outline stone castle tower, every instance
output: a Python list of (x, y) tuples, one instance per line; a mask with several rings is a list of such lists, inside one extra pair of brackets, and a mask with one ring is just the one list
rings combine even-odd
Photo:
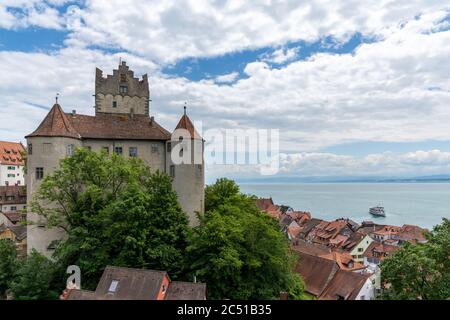
[[(60, 160), (72, 154), (75, 148), (84, 147), (96, 152), (104, 151), (119, 154), (125, 157), (140, 157), (151, 169), (165, 172), (171, 176), (173, 187), (177, 194), (180, 205), (187, 214), (191, 225), (197, 225), (196, 212), (204, 212), (204, 164), (203, 159), (204, 141), (196, 130), (185, 111), (176, 127), (174, 134), (161, 127), (149, 113), (149, 93), (148, 80), (145, 74), (140, 81), (123, 61), (116, 70), (105, 78), (100, 69), (96, 69), (95, 92), (95, 116), (78, 114), (74, 111), (66, 114), (57, 102), (35, 131), (27, 136), (28, 151), (27, 164), (28, 173), (26, 177), (28, 204), (28, 208), (44, 176), (51, 173), (58, 168)], [(28, 219), (35, 223), (28, 226), (28, 251), (35, 249), (47, 256), (51, 256), (55, 241), (64, 238), (65, 234), (61, 230), (45, 228), (41, 217), (33, 213), (28, 213)], [(173, 151), (181, 147), (185, 159), (188, 154), (195, 156), (196, 162), (179, 162)], [(178, 132), (183, 132), (183, 139), (179, 138)]]

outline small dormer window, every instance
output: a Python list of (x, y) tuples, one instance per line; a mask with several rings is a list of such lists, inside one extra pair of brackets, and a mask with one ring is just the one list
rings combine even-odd
[(118, 280), (112, 280), (110, 286), (108, 290), (109, 293), (114, 293), (118, 290), (117, 289), (119, 282)]

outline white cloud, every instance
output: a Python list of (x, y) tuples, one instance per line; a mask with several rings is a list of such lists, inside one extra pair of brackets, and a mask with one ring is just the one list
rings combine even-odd
[(267, 57), (263, 57), (263, 60), (266, 61), (278, 64), (282, 64), (296, 59), (298, 55), (299, 51), (299, 48), (281, 48), (276, 50), (273, 53)]
[(339, 42), (347, 39), (356, 32), (371, 35), (381, 35), (387, 27), (393, 27), (418, 15), (435, 12), (450, 7), (437, 0), (364, 1), (351, 0), (339, 1), (332, 0), (300, 1), (235, 1), (175, 0), (156, 1), (151, 3), (139, 0), (130, 0), (125, 3), (121, 0), (89, 0), (79, 15), (79, 23), (70, 25), (71, 35), (68, 43), (74, 45), (88, 45), (92, 44), (124, 48), (136, 54), (142, 55), (160, 62), (169, 63), (185, 57), (208, 57), (253, 48), (283, 45), (288, 42), (300, 40), (314, 41), (326, 36), (331, 36)]
[(229, 83), (233, 82), (239, 77), (239, 73), (237, 72), (233, 72), (231, 73), (225, 74), (218, 76), (215, 78), (215, 82), (220, 83)]
[[(322, 176), (347, 177), (364, 177), (375, 176), (396, 177), (430, 175), (439, 174), (448, 174), (450, 169), (450, 152), (445, 152), (438, 150), (432, 150), (426, 151), (420, 150), (418, 151), (401, 154), (395, 154), (390, 152), (375, 154), (371, 154), (361, 158), (345, 155), (338, 155), (330, 153), (304, 153), (280, 154), (280, 167), (277, 176), (318, 177)], [(208, 164), (207, 169), (209, 179), (224, 176), (237, 176), (240, 178), (250, 178), (261, 177), (259, 169), (259, 166), (241, 165), (218, 165)]]
[[(204, 56), (239, 50), (247, 45), (253, 47), (283, 42), (289, 38), (283, 16), (287, 7), (275, 7), (270, 11), (262, 5), (251, 12), (246, 5), (223, 4), (223, 11), (216, 11), (216, 3), (197, 7), (197, 2), (180, 4), (181, 11), (168, 2), (155, 5), (153, 11), (142, 4), (125, 6), (123, 10), (113, 10), (114, 1), (92, 1), (87, 2), (86, 12), (73, 6), (64, 18), (73, 32), (68, 48), (49, 53), (0, 52), (4, 77), (0, 78), (0, 115), (0, 135), (2, 139), (21, 140), (36, 127), (48, 111), (30, 106), (30, 103), (50, 107), (57, 91), (61, 93), (60, 102), (67, 112), (75, 108), (81, 113), (93, 114), (94, 70), (97, 65), (107, 73), (117, 66), (120, 55), (139, 74), (148, 73), (152, 98), (151, 113), (168, 128), (172, 129), (182, 111), (184, 101), (188, 101), (189, 113), (194, 120), (202, 120), (205, 128), (279, 128), (282, 151), (287, 154), (302, 154), (288, 159), (283, 168), (288, 172), (295, 169), (295, 163), (301, 163), (304, 172), (349, 172), (370, 169), (374, 172), (402, 167), (446, 168), (447, 155), (441, 151), (407, 154), (401, 156), (379, 154), (367, 156), (363, 161), (352, 157), (335, 155), (324, 155), (318, 151), (327, 146), (356, 141), (390, 141), (403, 142), (432, 140), (450, 140), (450, 86), (448, 58), (450, 54), (450, 31), (445, 31), (447, 22), (441, 21), (449, 12), (433, 10), (439, 4), (432, 2), (422, 11), (418, 3), (400, 2), (394, 8), (387, 4), (377, 11), (378, 5), (372, 3), (373, 16), (353, 3), (356, 18), (338, 20), (352, 11), (352, 5), (331, 3), (329, 9), (320, 12), (319, 8), (296, 9), (298, 14), (316, 18), (317, 24), (311, 24), (307, 18), (301, 28), (309, 28), (311, 39), (326, 34), (343, 35), (350, 29), (376, 33), (379, 37), (378, 42), (362, 44), (351, 54), (317, 54), (304, 61), (295, 61), (273, 70), (264, 60), (247, 63), (243, 72), (247, 77), (228, 84), (219, 78), (194, 82), (181, 77), (165, 76), (153, 61), (169, 61), (191, 55)], [(95, 42), (129, 48), (133, 53), (112, 54), (86, 49), (82, 45)], [(278, 25), (266, 33), (259, 33), (253, 25), (245, 27), (238, 16), (245, 15), (256, 26)], [(433, 11), (416, 19), (405, 19), (420, 12)], [(323, 165), (321, 170), (312, 167), (314, 163)], [(231, 81), (233, 74), (226, 74), (225, 80)], [(181, 24), (176, 26), (176, 17), (181, 19)], [(289, 56), (287, 50), (283, 49), (283, 57)], [(232, 11), (237, 17), (226, 17)], [(445, 165), (435, 164), (438, 158)], [(243, 171), (251, 168), (236, 168)], [(296, 32), (304, 36), (309, 33)]]
[(58, 30), (63, 29), (65, 24), (63, 16), (54, 6), (60, 6), (69, 1), (67, 0), (3, 0), (0, 4), (0, 28), (11, 29), (15, 29), (26, 28), (31, 26)]

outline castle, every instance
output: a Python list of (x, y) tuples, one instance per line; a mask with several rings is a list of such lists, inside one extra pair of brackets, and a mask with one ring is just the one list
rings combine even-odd
[[(60, 160), (73, 154), (75, 148), (83, 147), (96, 152), (104, 151), (119, 154), (125, 157), (137, 157), (143, 160), (151, 169), (165, 172), (171, 176), (173, 187), (177, 194), (180, 205), (187, 214), (191, 225), (197, 225), (196, 212), (204, 212), (204, 163), (203, 158), (204, 142), (186, 113), (186, 108), (173, 134), (169, 132), (156, 122), (149, 109), (150, 95), (147, 75), (143, 75), (141, 80), (136, 77), (123, 60), (117, 70), (113, 70), (113, 74), (105, 77), (100, 69), (96, 68), (95, 85), (95, 116), (77, 114), (75, 110), (66, 114), (59, 104), (55, 103), (38, 128), (26, 137), (28, 149), (26, 182), (28, 203), (32, 200), (44, 176), (58, 168)], [(33, 224), (28, 224), (28, 252), (34, 249), (48, 256), (52, 254), (51, 243), (64, 237), (64, 231), (57, 229), (46, 229), (39, 215), (30, 212), (27, 217)], [(193, 163), (174, 161), (171, 155), (173, 149), (184, 140), (183, 148), (187, 145), (192, 147), (186, 148), (192, 156), (201, 159)]]

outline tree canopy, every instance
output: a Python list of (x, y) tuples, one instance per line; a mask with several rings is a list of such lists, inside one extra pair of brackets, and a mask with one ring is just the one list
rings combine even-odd
[(13, 278), (16, 267), (16, 255), (17, 257), (16, 248), (14, 242), (8, 239), (0, 239), (0, 299), (6, 295), (6, 291), (8, 290), (11, 279)]
[(83, 149), (77, 149), (73, 155), (61, 161), (59, 169), (45, 177), (34, 199), (32, 209), (46, 219), (48, 227), (59, 227), (67, 231), (67, 239), (57, 246), (54, 257), (64, 269), (69, 265), (78, 265), (82, 271), (82, 287), (94, 288), (105, 267), (109, 265), (166, 270), (175, 278), (182, 275), (184, 266), (184, 254), (187, 244), (189, 231), (187, 215), (182, 211), (171, 185), (170, 177), (163, 173), (153, 172), (139, 159), (128, 159), (115, 155), (100, 154)]
[(254, 198), (240, 193), (239, 187), (232, 181), (227, 179), (220, 179), (214, 184), (206, 187), (205, 194), (206, 213), (200, 217), (200, 225), (195, 228), (193, 237), (187, 252), (191, 263), (190, 268), (191, 272), (197, 276), (199, 280), (208, 284), (209, 296), (214, 299), (269, 299), (278, 298), (281, 291), (288, 291), (291, 299), (298, 299), (303, 297), (303, 283), (299, 276), (292, 273), (291, 268), (295, 260), (290, 254), (287, 240), (279, 230), (278, 222), (259, 211), (254, 202)]
[(384, 260), (381, 265), (381, 271), (382, 281), (385, 285), (382, 299), (396, 299), (400, 300), (423, 299), (450, 299), (450, 220), (444, 218), (442, 223), (434, 227), (432, 231), (427, 234), (427, 243), (412, 244), (408, 243), (403, 246), (390, 257)]

